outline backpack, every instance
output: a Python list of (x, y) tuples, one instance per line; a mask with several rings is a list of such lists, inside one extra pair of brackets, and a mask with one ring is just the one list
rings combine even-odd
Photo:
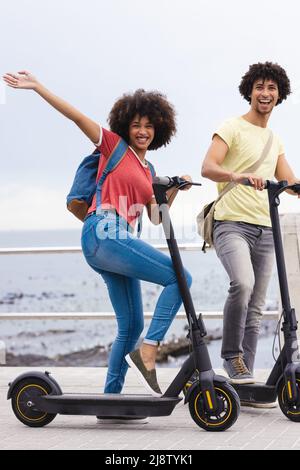
[[(116, 168), (125, 156), (128, 149), (128, 145), (121, 137), (119, 141), (108, 158), (108, 160), (101, 176), (97, 182), (97, 175), (100, 162), (101, 154), (97, 148), (91, 155), (84, 158), (77, 169), (72, 186), (68, 195), (67, 196), (67, 209), (75, 215), (79, 220), (84, 221), (95, 193), (96, 193), (96, 212), (101, 209), (101, 193), (103, 184), (108, 174)], [(153, 165), (147, 160), (151, 172), (152, 178), (155, 176), (155, 171)], [(140, 236), (141, 230), (141, 221), (142, 213), (141, 213), (138, 220), (138, 233)]]

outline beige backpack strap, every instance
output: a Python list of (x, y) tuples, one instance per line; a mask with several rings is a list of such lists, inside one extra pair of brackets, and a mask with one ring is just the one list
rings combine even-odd
[(258, 160), (252, 165), (247, 169), (243, 172), (251, 173), (256, 171), (263, 162), (267, 156), (268, 155), (273, 143), (273, 135), (272, 131), (269, 131), (269, 137), (267, 142), (265, 146), (261, 155), (260, 159)]

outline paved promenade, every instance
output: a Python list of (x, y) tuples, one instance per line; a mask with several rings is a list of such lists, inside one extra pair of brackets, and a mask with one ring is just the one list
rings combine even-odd
[[(10, 402), (6, 400), (8, 382), (29, 368), (23, 368), (1, 367), (0, 372), (0, 449), (47, 449), (51, 450), (72, 449), (131, 450), (135, 449), (156, 450), (164, 450), (171, 454), (173, 450), (232, 449), (300, 449), (300, 423), (294, 423), (288, 420), (281, 412), (279, 408), (263, 410), (243, 408), (237, 422), (227, 431), (220, 433), (210, 433), (198, 428), (189, 415), (188, 407), (180, 403), (169, 417), (152, 418), (148, 424), (132, 425), (105, 425), (97, 423), (96, 418), (89, 416), (58, 416), (46, 427), (37, 429), (26, 427), (15, 418), (11, 409)], [(65, 392), (88, 392), (95, 393), (102, 388), (106, 371), (102, 368), (69, 368), (50, 368), (51, 373), (57, 380)], [(145, 393), (145, 390), (140, 387), (133, 372), (129, 370), (126, 386), (126, 393)], [(176, 373), (176, 369), (165, 369), (158, 369), (159, 381), (163, 390)], [(257, 378), (262, 379), (266, 375), (266, 371), (259, 371)]]

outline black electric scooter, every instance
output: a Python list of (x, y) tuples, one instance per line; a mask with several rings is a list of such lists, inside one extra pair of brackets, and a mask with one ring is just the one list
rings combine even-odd
[[(268, 194), (271, 220), (273, 232), (274, 244), (278, 275), (281, 296), (283, 324), (282, 328), (284, 339), (284, 345), (268, 378), (266, 383), (242, 384), (232, 384), (239, 396), (241, 401), (249, 403), (262, 404), (275, 402), (277, 398), (282, 412), (292, 421), (300, 422), (300, 361), (297, 336), (297, 323), (295, 310), (291, 307), (281, 232), (278, 210), (280, 202), (279, 195), (287, 189), (291, 189), (296, 193), (300, 194), (300, 184), (288, 185), (287, 181), (276, 182), (267, 180), (265, 184)], [(188, 391), (195, 379), (191, 379), (187, 384), (185, 391)], [(244, 184), (251, 187), (250, 181), (245, 181)]]
[(189, 410), (192, 418), (198, 426), (208, 431), (223, 431), (232, 426), (238, 417), (240, 409), (240, 402), (237, 393), (224, 377), (215, 375), (213, 371), (204, 338), (206, 334), (205, 327), (201, 315), (197, 318), (188, 286), (184, 274), (183, 266), (168, 211), (166, 191), (171, 188), (176, 187), (182, 190), (188, 182), (177, 177), (155, 177), (153, 187), (157, 202), (160, 206), (160, 213), (163, 226), (178, 282), (189, 325), (189, 335), (193, 350), (166, 391), (160, 398), (149, 395), (100, 394), (64, 394), (59, 385), (48, 372), (27, 372), (17, 377), (9, 386), (7, 399), (11, 399), (13, 412), (18, 419), (27, 426), (36, 427), (41, 427), (51, 422), (57, 414), (71, 415), (118, 416), (128, 416), (132, 417), (147, 416), (168, 416), (182, 399), (179, 395), (196, 369), (198, 373), (197, 378), (188, 391), (185, 398), (185, 403), (189, 403)]

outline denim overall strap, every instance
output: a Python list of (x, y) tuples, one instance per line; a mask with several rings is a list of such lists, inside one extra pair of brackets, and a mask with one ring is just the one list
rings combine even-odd
[[(142, 210), (138, 218), (137, 234), (137, 238), (140, 238), (142, 230), (143, 222), (142, 220), (143, 216), (143, 210)], [(148, 161), (147, 162), (151, 173), (152, 179), (155, 177), (156, 173), (153, 165)]]
[(128, 144), (121, 138), (117, 144), (109, 157), (105, 168), (102, 174), (97, 183), (96, 190), (96, 214), (99, 215), (101, 208), (101, 197), (102, 187), (105, 180), (108, 174), (115, 169), (122, 160), (126, 154), (128, 148)]

